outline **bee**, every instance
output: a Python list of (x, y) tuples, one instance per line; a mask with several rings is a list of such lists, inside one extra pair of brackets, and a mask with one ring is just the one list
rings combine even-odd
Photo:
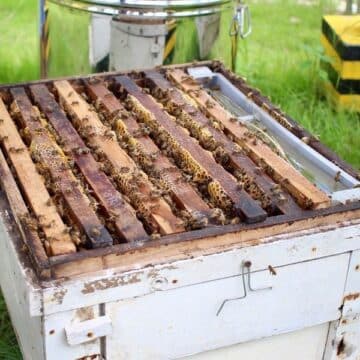
[(262, 169), (260, 166), (256, 166), (258, 167), (255, 167), (254, 172), (255, 175), (262, 175), (263, 170)]
[(252, 144), (255, 145), (257, 145), (257, 139), (255, 136), (253, 140), (252, 139)]
[(312, 200), (308, 198), (305, 200), (305, 201), (304, 205), (306, 209), (312, 208), (314, 204)]
[(194, 94), (195, 97), (199, 98), (201, 94), (200, 89), (195, 89), (197, 90), (189, 90), (188, 93), (191, 94), (191, 93)]
[(335, 176), (334, 178), (335, 182), (339, 182), (340, 181), (341, 171), (338, 171)]
[(90, 150), (87, 148), (86, 147), (82, 148), (79, 147), (79, 148), (74, 149), (75, 154), (77, 155), (81, 155), (90, 153)]
[(290, 182), (291, 181), (287, 178), (283, 178), (281, 181), (281, 184), (284, 186), (288, 185)]
[(268, 265), (268, 269), (271, 275), (276, 276), (277, 274), (276, 270), (270, 265)]
[(116, 139), (116, 135), (115, 132), (109, 129), (108, 129), (104, 132), (103, 136), (105, 139), (110, 140), (114, 140)]
[(62, 231), (63, 234), (65, 235), (70, 234), (71, 228), (69, 227), (65, 227)]
[(151, 240), (157, 240), (161, 238), (161, 235), (160, 234), (156, 232), (157, 233), (152, 233), (150, 236)]
[(100, 236), (101, 232), (100, 231), (97, 227), (93, 227), (90, 231), (91, 235), (95, 237), (96, 237)]
[(275, 184), (271, 189), (272, 192), (275, 193), (280, 193), (281, 191), (281, 186), (279, 184)]
[(79, 105), (79, 101), (75, 101), (77, 100), (71, 102), (71, 104), (72, 106)]
[(181, 78), (182, 82), (184, 82), (188, 80), (193, 80), (193, 78), (191, 76), (187, 75), (182, 75)]
[(9, 152), (12, 153), (17, 153), (15, 154), (21, 153), (25, 151), (25, 148), (20, 148), (10, 147)]
[(4, 123), (4, 119), (0, 118), (0, 124), (3, 124)]
[(69, 91), (68, 95), (66, 96), (70, 97), (75, 93), (73, 91)]
[(65, 189), (64, 192), (65, 194), (70, 195), (72, 193), (72, 189), (73, 188), (69, 187)]
[(302, 137), (301, 139), (305, 144), (309, 144), (311, 139), (309, 138), (311, 137)]
[(50, 229), (55, 224), (55, 220), (53, 220), (49, 223), (45, 224), (41, 224), (41, 227), (46, 229)]
[(92, 85), (95, 85), (100, 83), (102, 81), (97, 77), (93, 77), (89, 79), (89, 83)]
[(220, 86), (218, 85), (214, 85), (209, 88), (214, 91), (218, 91), (221, 90)]
[(222, 131), (223, 129), (223, 125), (221, 124), (217, 121), (212, 121), (211, 124), (212, 127), (219, 131)]
[(191, 229), (192, 230), (200, 229), (206, 227), (208, 224), (208, 218), (199, 212), (195, 211), (190, 214), (186, 213), (188, 212), (183, 212), (182, 216), (185, 218), (183, 224), (187, 228)]
[(240, 222), (240, 218), (238, 217), (233, 217), (235, 218), (231, 219), (230, 224), (235, 225), (235, 224), (239, 224)]
[(215, 208), (211, 210), (210, 219), (211, 219), (222, 225), (224, 225), (226, 222), (226, 217), (223, 211), (219, 208)]

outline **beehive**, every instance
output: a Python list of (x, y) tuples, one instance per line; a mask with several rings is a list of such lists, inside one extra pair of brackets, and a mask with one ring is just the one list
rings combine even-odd
[[(260, 133), (243, 122), (215, 96), (210, 85), (189, 75), (188, 68), (207, 67), (227, 81), (252, 104), (272, 118), (273, 122), (310, 152), (315, 153), (333, 172), (334, 184), (350, 179), (357, 186), (358, 173), (256, 91), (215, 61), (152, 70), (56, 80), (6, 86), (0, 88), (0, 158), (1, 210), (4, 233), (2, 251), (8, 251), (11, 264), (4, 263), (3, 273), (14, 267), (15, 281), (9, 283), (6, 277), (0, 279), (8, 304), (12, 303), (12, 296), (26, 287), (25, 310), (10, 308), (16, 328), (26, 319), (37, 328), (39, 320), (45, 336), (36, 338), (40, 344), (30, 349), (24, 330), (18, 330), (25, 357), (54, 359), (104, 355), (104, 344), (98, 339), (110, 334), (110, 322), (115, 328), (123, 323), (108, 319), (105, 303), (115, 302), (130, 296), (136, 298), (147, 291), (149, 280), (151, 292), (193, 284), (198, 276), (201, 282), (234, 274), (236, 266), (228, 273), (214, 260), (219, 272), (193, 273), (185, 283), (179, 279), (187, 274), (186, 269), (175, 278), (162, 272), (174, 270), (185, 260), (192, 264), (200, 256), (212, 261), (219, 252), (230, 256), (229, 249), (255, 249), (263, 242), (277, 245), (277, 236), (293, 236), (299, 247), (304, 241), (292, 234), (301, 231), (312, 233), (328, 225), (333, 230), (344, 226), (355, 234), (346, 241), (320, 251), (322, 257), (340, 253), (353, 250), (358, 231), (353, 228), (359, 218), (360, 205), (356, 188), (330, 193), (319, 188), (264, 138), (265, 130)], [(295, 261), (271, 251), (268, 262), (273, 275), (276, 267)], [(311, 236), (311, 251), (295, 256), (298, 261), (309, 260), (328, 237), (317, 240)], [(151, 358), (153, 351), (140, 355), (130, 350), (131, 358)], [(164, 352), (165, 357), (179, 356), (183, 352)], [(341, 268), (347, 268), (345, 255), (339, 258)], [(123, 358), (113, 352), (109, 350), (109, 359)], [(59, 346), (58, 354), (49, 354), (53, 346)], [(341, 270), (338, 288), (344, 289)], [(26, 311), (21, 320), (13, 313)], [(235, 343), (228, 337), (220, 345)], [(30, 280), (27, 271), (37, 275)], [(120, 349), (116, 340), (112, 349)]]
[(360, 111), (360, 39), (360, 15), (328, 15), (323, 17), (322, 24), (322, 29), (321, 42), (330, 61), (324, 61), (322, 65), (327, 72), (328, 76), (328, 80), (325, 84), (325, 88), (328, 92), (330, 98), (338, 106)]

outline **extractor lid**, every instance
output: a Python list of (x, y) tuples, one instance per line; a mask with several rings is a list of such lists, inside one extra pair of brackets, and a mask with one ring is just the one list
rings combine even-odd
[(125, 15), (133, 17), (158, 18), (174, 18), (196, 16), (207, 15), (219, 12), (233, 4), (234, 0), (154, 0), (143, 0), (139, 1), (135, 0), (48, 0), (53, 3), (76, 9), (96, 13), (115, 16), (118, 15)]

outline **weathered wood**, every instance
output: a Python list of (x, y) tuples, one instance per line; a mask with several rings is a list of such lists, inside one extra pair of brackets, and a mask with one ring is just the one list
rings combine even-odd
[(145, 243), (118, 244), (111, 249), (107, 248), (91, 250), (86, 252), (78, 252), (70, 255), (53, 257), (49, 260), (52, 266), (59, 266), (58, 276), (61, 276), (62, 269), (66, 269), (62, 276), (66, 276), (72, 271), (79, 273), (73, 266), (74, 262), (98, 261), (98, 268), (102, 269), (104, 257), (118, 258), (119, 265), (127, 262), (130, 267), (123, 270), (131, 269), (131, 264), (138, 263), (142, 259), (144, 265), (157, 257), (161, 263), (194, 256), (196, 252), (200, 256), (213, 253), (220, 249), (222, 251), (225, 246), (231, 246), (235, 248), (251, 246), (261, 243), (260, 239), (265, 239), (273, 236), (275, 240), (279, 235), (283, 235), (311, 229), (325, 227), (331, 224), (338, 224), (358, 221), (360, 214), (360, 204), (353, 203), (346, 205), (342, 205), (316, 210), (311, 210), (292, 217), (285, 215), (270, 217), (260, 224), (249, 224), (243, 223), (218, 227), (211, 227), (195, 231), (165, 236), (160, 239)]
[(209, 120), (197, 107), (192, 105), (188, 98), (178, 89), (173, 87), (171, 83), (159, 72), (155, 71), (145, 71), (146, 83), (153, 91), (153, 95), (161, 99), (168, 111), (179, 119), (179, 117), (190, 132), (192, 136), (196, 137), (202, 145), (217, 154), (218, 152), (221, 161), (221, 157), (225, 155), (225, 163), (229, 162), (229, 166), (239, 171), (244, 184), (244, 188), (255, 198), (262, 201), (263, 207), (272, 209), (274, 208), (285, 214), (294, 214), (301, 211), (299, 207), (288, 193), (283, 191), (275, 191), (277, 188), (276, 184), (264, 172), (260, 173), (255, 163), (234, 144), (221, 130), (217, 129), (209, 124)]
[(51, 137), (49, 132), (45, 128), (45, 124), (41, 121), (40, 116), (33, 107), (23, 87), (10, 90), (14, 100), (13, 107), (13, 111), (18, 120), (31, 140), (30, 148), (34, 157), (38, 157), (40, 165), (50, 176), (54, 185), (58, 190), (66, 204), (67, 209), (71, 218), (76, 224), (80, 231), (87, 236), (86, 245), (90, 247), (100, 247), (112, 245), (113, 241), (110, 235), (106, 229), (102, 224), (92, 208), (89, 200), (78, 183), (77, 179), (69, 168), (67, 160), (61, 149)]
[(123, 200), (120, 194), (114, 187), (106, 175), (99, 169), (99, 165), (91, 154), (84, 142), (76, 131), (63, 111), (45, 85), (35, 85), (30, 87), (30, 89), (35, 101), (55, 130), (60, 138), (65, 152), (73, 159), (89, 185), (93, 189), (93, 194), (97, 199), (114, 225), (117, 233), (124, 241), (136, 241), (146, 239), (148, 236), (144, 229), (142, 224), (136, 217), (135, 211)]
[(284, 187), (297, 199), (300, 205), (306, 208), (315, 208), (330, 206), (330, 201), (329, 197), (315, 186), (297, 171), (292, 166), (279, 156), (260, 140), (256, 141), (250, 136), (247, 127), (240, 123), (232, 121), (233, 116), (217, 102), (200, 86), (198, 82), (186, 75), (184, 71), (177, 69), (168, 71), (169, 78), (173, 81), (191, 96), (205, 113), (220, 122), (224, 127), (224, 131), (234, 137), (237, 143), (243, 147), (254, 161), (265, 168), (265, 169), (276, 181), (281, 182)]
[(182, 127), (177, 126), (171, 117), (148, 95), (142, 92), (140, 88), (127, 76), (120, 76), (115, 78), (115, 81), (123, 87), (129, 95), (130, 100), (139, 115), (149, 122), (152, 129), (157, 131), (161, 129), (165, 134), (165, 140), (171, 148), (169, 151), (178, 151), (177, 155), (181, 157), (185, 167), (188, 167), (195, 177), (199, 177), (202, 182), (203, 179), (208, 182), (208, 190), (212, 197), (219, 205), (224, 207), (224, 197), (230, 199), (237, 214), (243, 217), (249, 222), (263, 221), (267, 215), (265, 211), (243, 190), (239, 186), (235, 178), (216, 162), (209, 152), (205, 151), (194, 139), (190, 137)]
[(112, 117), (113, 128), (117, 130), (119, 134), (126, 138), (129, 144), (135, 144), (136, 148), (139, 152), (138, 158), (144, 169), (144, 170), (154, 174), (159, 180), (165, 184), (165, 187), (169, 192), (173, 199), (180, 208), (188, 211), (194, 222), (193, 227), (201, 226), (203, 217), (209, 217), (211, 212), (209, 207), (205, 202), (192, 187), (183, 177), (181, 172), (171, 163), (167, 157), (162, 154), (160, 150), (148, 135), (142, 133), (139, 125), (133, 116), (127, 112), (123, 105), (118, 100), (103, 84), (91, 84), (87, 83), (87, 88), (90, 96), (99, 106), (105, 113), (107, 117), (111, 117), (113, 113), (118, 115)]
[(54, 205), (46, 188), (43, 179), (38, 172), (22, 139), (2, 100), (0, 98), (0, 134), (3, 147), (13, 167), (27, 201), (37, 218), (40, 228), (44, 233), (48, 243), (50, 255), (57, 255), (69, 253), (76, 251), (76, 247), (67, 233), (67, 228), (60, 216), (55, 205)]
[(43, 244), (36, 229), (30, 226), (31, 216), (21, 194), (14, 178), (3, 154), (0, 149), (0, 183), (1, 187), (4, 191), (12, 212), (12, 214), (22, 236), (22, 240), (26, 246), (36, 270), (37, 270), (40, 276), (44, 271), (45, 269), (49, 269), (50, 266), (48, 258)]
[(158, 231), (163, 234), (182, 232), (184, 228), (179, 219), (173, 214), (169, 205), (161, 198), (154, 199), (151, 194), (156, 190), (145, 174), (140, 172), (134, 162), (119, 145), (114, 138), (113, 132), (101, 122), (98, 116), (84, 100), (72, 87), (68, 81), (55, 81), (54, 85), (58, 93), (60, 101), (71, 116), (75, 125), (91, 147), (95, 148), (111, 165), (113, 174), (118, 180), (118, 184), (130, 199), (133, 205), (141, 214), (153, 230)]

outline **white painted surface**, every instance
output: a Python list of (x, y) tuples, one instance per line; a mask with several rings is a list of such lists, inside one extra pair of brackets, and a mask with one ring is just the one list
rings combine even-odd
[[(25, 360), (49, 360), (74, 359), (102, 354), (107, 350), (107, 359), (150, 359), (173, 358), (252, 340), (267, 336), (271, 337), (255, 344), (238, 345), (245, 357), (252, 351), (261, 355), (268, 352), (267, 343), (276, 348), (274, 335), (296, 330), (337, 319), (343, 296), (359, 289), (358, 271), (355, 266), (359, 263), (360, 227), (356, 222), (347, 222), (340, 229), (329, 226), (265, 239), (267, 243), (177, 262), (121, 273), (116, 268), (100, 273), (77, 277), (64, 281), (49, 282), (46, 289), (41, 289), (31, 281), (30, 270), (22, 265), (6, 228), (0, 222), (0, 252), (7, 255), (0, 264), (0, 281), (21, 346)], [(333, 321), (325, 359), (336, 359), (337, 346), (344, 338), (347, 345), (344, 359), (359, 360), (360, 324), (357, 304), (345, 301), (342, 321)], [(113, 334), (90, 342), (69, 345), (65, 329), (76, 329), (80, 322), (85, 323), (104, 315), (108, 316), (113, 324)], [(252, 260), (251, 282), (254, 288), (272, 285), (272, 291), (250, 292), (245, 299), (227, 303), (222, 313), (216, 318), (216, 312), (224, 298), (241, 296), (242, 286), (240, 265), (245, 260)], [(299, 332), (281, 338), (287, 340), (289, 336), (295, 344), (307, 344)], [(238, 351), (231, 355), (228, 348), (217, 351), (221, 358), (238, 359)], [(315, 349), (317, 341), (321, 342), (322, 333), (320, 329), (307, 348)], [(277, 275), (272, 277), (267, 269), (270, 264), (276, 269)], [(289, 349), (279, 347), (285, 354)], [(93, 287), (94, 292), (83, 292)]]
[(83, 321), (78, 323), (67, 325), (65, 328), (66, 337), (69, 345), (76, 345), (92, 341), (101, 337), (109, 335), (112, 333), (112, 324), (111, 319), (107, 316), (100, 316), (91, 320)]
[(324, 360), (333, 360), (337, 359), (356, 360), (360, 360), (360, 251), (354, 251), (351, 254), (344, 296), (344, 300), (341, 318), (337, 321), (332, 322), (330, 328), (326, 346)]
[(67, 341), (65, 329), (67, 327), (78, 324), (82, 321), (86, 321), (85, 319), (95, 318), (99, 316), (99, 306), (93, 306), (95, 307), (83, 308), (76, 310), (59, 313), (44, 317), (44, 327), (45, 347), (45, 351), (47, 355), (46, 360), (73, 360), (82, 358), (86, 356), (101, 354), (100, 345), (100, 340), (96, 339), (92, 341), (81, 344), (70, 346)]
[(0, 213), (0, 254), (2, 254), (0, 264), (0, 279), (1, 289), (7, 305), (11, 320), (16, 332), (17, 337), (25, 360), (40, 360), (44, 359), (42, 328), (41, 318), (32, 316), (31, 314), (40, 310), (41, 305), (39, 293), (38, 289), (34, 289), (28, 280), (29, 275), (29, 269), (27, 270), (22, 266), (13, 243), (9, 241), (9, 234), (1, 217), (7, 217), (6, 213)]
[(344, 317), (349, 317), (357, 315), (355, 314), (360, 314), (360, 250), (352, 252), (347, 281), (344, 297), (347, 299), (344, 303), (343, 314)]
[(324, 348), (328, 332), (328, 323), (296, 331), (242, 344), (235, 345), (190, 356), (187, 357), (182, 360), (236, 360), (240, 359), (249, 360), (321, 360), (323, 355)]
[[(242, 342), (291, 331), (337, 319), (341, 315), (338, 309), (341, 304), (349, 259), (349, 253), (277, 268), (274, 278), (272, 291), (249, 292), (247, 298), (228, 303), (220, 315), (215, 315), (224, 298), (234, 298), (243, 295), (241, 275), (169, 291), (160, 291), (150, 295), (106, 305), (106, 312), (111, 318), (114, 324), (113, 335), (107, 337), (107, 353), (110, 359), (125, 359), (130, 357), (137, 359), (162, 359), (177, 358), (183, 356)], [(260, 287), (269, 275), (269, 270), (252, 273), (253, 288)]]
[(345, 204), (349, 202), (351, 202), (356, 201), (360, 199), (360, 188), (353, 188), (355, 189), (350, 189), (334, 192), (331, 196), (333, 202), (337, 202)]
[[(86, 306), (114, 301), (148, 294), (156, 291), (154, 284), (157, 278), (162, 278), (161, 290), (173, 289), (236, 275), (240, 273), (240, 264), (245, 260), (252, 260), (252, 271), (267, 269), (269, 264), (275, 267), (341, 253), (360, 248), (360, 225), (349, 225), (341, 228), (326, 227), (304, 231), (295, 234), (278, 236), (265, 239), (263, 244), (233, 250), (207, 256), (202, 256), (169, 264), (147, 267), (142, 269), (120, 274), (114, 269), (110, 269), (98, 275), (77, 277), (55, 286), (51, 284), (44, 291), (44, 313), (49, 314), (78, 308), (79, 304)], [(60, 303), (55, 295), (60, 291), (65, 291)]]

